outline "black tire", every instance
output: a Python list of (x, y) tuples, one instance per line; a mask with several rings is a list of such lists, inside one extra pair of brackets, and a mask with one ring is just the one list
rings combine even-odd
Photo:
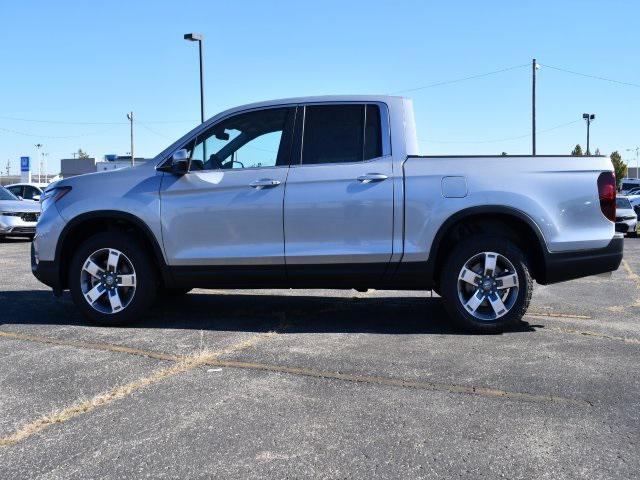
[[(497, 333), (518, 324), (526, 312), (531, 299), (533, 288), (533, 281), (529, 271), (525, 255), (513, 242), (506, 238), (494, 235), (481, 234), (470, 236), (456, 246), (447, 259), (444, 264), (439, 287), (441, 291), (445, 308), (451, 318), (458, 327), (466, 331), (476, 333)], [(458, 283), (461, 270), (470, 259), (484, 252), (495, 252), (505, 257), (513, 266), (518, 279), (518, 291), (514, 295), (515, 301), (507, 313), (502, 316), (492, 320), (481, 320), (468, 312), (458, 294)]]
[[(109, 326), (129, 324), (143, 316), (153, 303), (155, 299), (158, 286), (157, 276), (151, 260), (136, 238), (124, 232), (107, 232), (94, 235), (81, 244), (72, 258), (69, 270), (69, 285), (73, 301), (88, 320), (95, 324)], [(136, 284), (135, 292), (128, 305), (118, 312), (112, 313), (102, 313), (93, 308), (85, 298), (81, 288), (81, 275), (84, 263), (92, 253), (105, 248), (116, 249), (123, 253), (133, 265), (135, 270)]]

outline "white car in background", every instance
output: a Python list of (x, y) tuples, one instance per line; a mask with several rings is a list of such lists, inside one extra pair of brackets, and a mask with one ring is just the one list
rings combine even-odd
[(636, 236), (637, 222), (638, 218), (633, 206), (628, 197), (624, 196), (616, 196), (616, 223), (615, 225), (616, 231), (632, 236)]
[(26, 200), (39, 201), (47, 185), (43, 183), (16, 183), (5, 186), (7, 187), (4, 187), (17, 197)]
[(640, 179), (632, 178), (626, 178), (621, 181), (623, 182), (622, 183), (620, 189), (620, 194), (624, 195), (628, 195), (630, 191), (634, 190), (635, 189), (640, 188)]
[(40, 203), (32, 201), (21, 200), (4, 187), (0, 186), (0, 238), (7, 236), (16, 236), (34, 238), (36, 226), (41, 210)]

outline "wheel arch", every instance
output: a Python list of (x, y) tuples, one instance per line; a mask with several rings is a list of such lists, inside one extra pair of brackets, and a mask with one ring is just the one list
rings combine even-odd
[(113, 210), (99, 210), (85, 213), (71, 219), (65, 226), (61, 233), (56, 247), (55, 260), (57, 265), (61, 288), (64, 289), (68, 288), (68, 269), (74, 249), (85, 239), (97, 233), (111, 231), (121, 231), (131, 233), (146, 247), (151, 254), (158, 271), (165, 284), (171, 284), (171, 279), (161, 246), (155, 235), (142, 219), (130, 213)]
[(438, 284), (438, 275), (444, 263), (458, 241), (466, 235), (476, 233), (494, 233), (506, 236), (520, 247), (529, 260), (532, 275), (537, 280), (544, 277), (545, 261), (547, 250), (543, 232), (530, 216), (518, 209), (511, 207), (499, 205), (487, 205), (467, 208), (457, 212), (448, 218), (438, 230), (432, 242), (427, 263), (427, 277), (432, 284)]

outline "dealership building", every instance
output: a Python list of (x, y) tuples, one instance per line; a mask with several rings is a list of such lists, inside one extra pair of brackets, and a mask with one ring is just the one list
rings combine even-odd
[[(60, 174), (62, 178), (67, 178), (83, 174), (104, 171), (114, 170), (131, 166), (131, 156), (105, 155), (104, 160), (98, 161), (94, 158), (71, 158), (61, 159), (61, 172)], [(135, 164), (144, 163), (150, 159), (135, 157)]]

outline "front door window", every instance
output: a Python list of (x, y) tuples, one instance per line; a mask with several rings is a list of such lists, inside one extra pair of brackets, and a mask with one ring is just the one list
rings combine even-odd
[(221, 122), (196, 139), (196, 143), (191, 156), (191, 169), (195, 171), (202, 170), (229, 170), (283, 166), (288, 165), (289, 149), (289, 135), (284, 135), (292, 116), (293, 110), (289, 108), (274, 108), (237, 115)]

